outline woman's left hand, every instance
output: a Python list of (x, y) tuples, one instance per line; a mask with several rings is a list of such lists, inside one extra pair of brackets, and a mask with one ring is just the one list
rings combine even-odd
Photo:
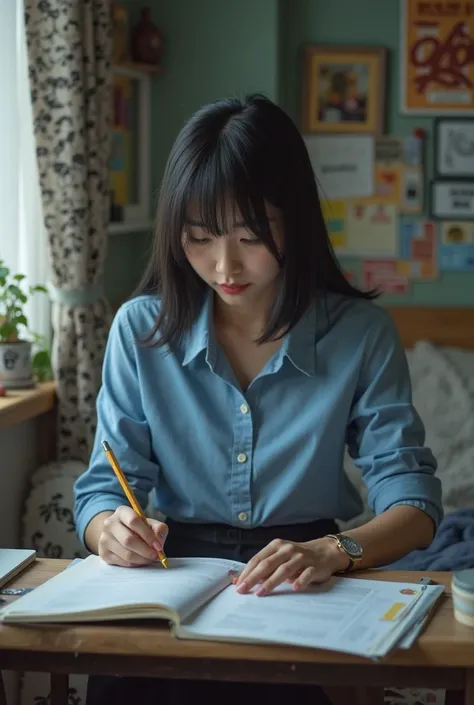
[(329, 579), (331, 575), (348, 567), (349, 559), (338, 548), (336, 542), (332, 539), (324, 537), (313, 541), (298, 543), (279, 539), (275, 539), (251, 559), (236, 581), (237, 590), (240, 594), (249, 592), (255, 585), (259, 585), (255, 595), (262, 596), (266, 595), (283, 582), (291, 582), (294, 590), (300, 590), (306, 587), (311, 583), (322, 583)]

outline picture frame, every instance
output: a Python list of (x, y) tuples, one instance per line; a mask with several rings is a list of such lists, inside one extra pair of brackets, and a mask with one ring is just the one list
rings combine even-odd
[(474, 220), (474, 181), (470, 179), (432, 179), (430, 186), (430, 205), (431, 217), (440, 220), (459, 221)]
[[(399, 0), (399, 43), (400, 111), (402, 115), (448, 116), (463, 115), (474, 115), (474, 92), (471, 87), (474, 77), (474, 62), (469, 60), (469, 47), (474, 39), (471, 18), (471, 3), (449, 2), (442, 3), (432, 2), (420, 2), (416, 0)], [(466, 48), (465, 58), (463, 53)]]
[(474, 118), (464, 117), (440, 117), (435, 120), (434, 133), (434, 150), (435, 172), (438, 177), (470, 178), (474, 179)]
[(356, 134), (380, 135), (384, 133), (385, 120), (385, 102), (387, 51), (386, 47), (345, 46), (312, 44), (303, 46), (302, 114), (301, 119), (303, 133)]

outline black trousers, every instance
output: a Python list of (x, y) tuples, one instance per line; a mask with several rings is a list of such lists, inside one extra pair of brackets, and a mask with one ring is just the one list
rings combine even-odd
[[(273, 705), (287, 705), (292, 702), (302, 705), (332, 705), (319, 686), (306, 685), (246, 683), (225, 681), (181, 680), (108, 676), (89, 676), (86, 705), (186, 705), (194, 703), (219, 702), (229, 705), (262, 705), (266, 700)], [(237, 529), (224, 525), (182, 524), (168, 520), (170, 530), (166, 545), (167, 557), (212, 557), (234, 559), (245, 563), (274, 538), (302, 542), (321, 537), (329, 533), (338, 533), (337, 524), (331, 520), (321, 520), (310, 524), (260, 528), (252, 530)]]

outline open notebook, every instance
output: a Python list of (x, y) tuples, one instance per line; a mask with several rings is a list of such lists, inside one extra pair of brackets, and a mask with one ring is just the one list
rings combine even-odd
[(427, 586), (360, 579), (334, 577), (322, 586), (313, 586), (304, 592), (295, 593), (289, 584), (282, 585), (271, 595), (261, 598), (253, 594), (239, 595), (231, 578), (245, 566), (241, 563), (222, 559), (202, 558), (169, 559), (169, 570), (165, 569), (158, 563), (142, 568), (124, 568), (108, 565), (96, 556), (90, 556), (69, 570), (64, 571), (27, 595), (21, 597), (3, 610), (0, 618), (6, 622), (79, 622), (155, 618), (168, 619), (176, 638), (287, 644), (328, 649), (376, 658), (384, 656), (428, 610), (444, 589), (441, 585)]

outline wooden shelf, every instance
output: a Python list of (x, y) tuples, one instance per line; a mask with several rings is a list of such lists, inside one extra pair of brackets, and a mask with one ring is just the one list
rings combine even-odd
[(54, 406), (56, 397), (56, 386), (54, 380), (39, 384), (33, 388), (25, 390), (7, 390), (7, 395), (4, 397), (0, 397), (0, 429), (4, 429), (18, 424), (46, 413), (52, 410)]
[(152, 76), (157, 75), (161, 75), (164, 73), (164, 69), (162, 65), (154, 65), (128, 61), (130, 62), (122, 62), (118, 64), (114, 64), (112, 67), (113, 72), (116, 73), (132, 77), (142, 77), (145, 75)]

